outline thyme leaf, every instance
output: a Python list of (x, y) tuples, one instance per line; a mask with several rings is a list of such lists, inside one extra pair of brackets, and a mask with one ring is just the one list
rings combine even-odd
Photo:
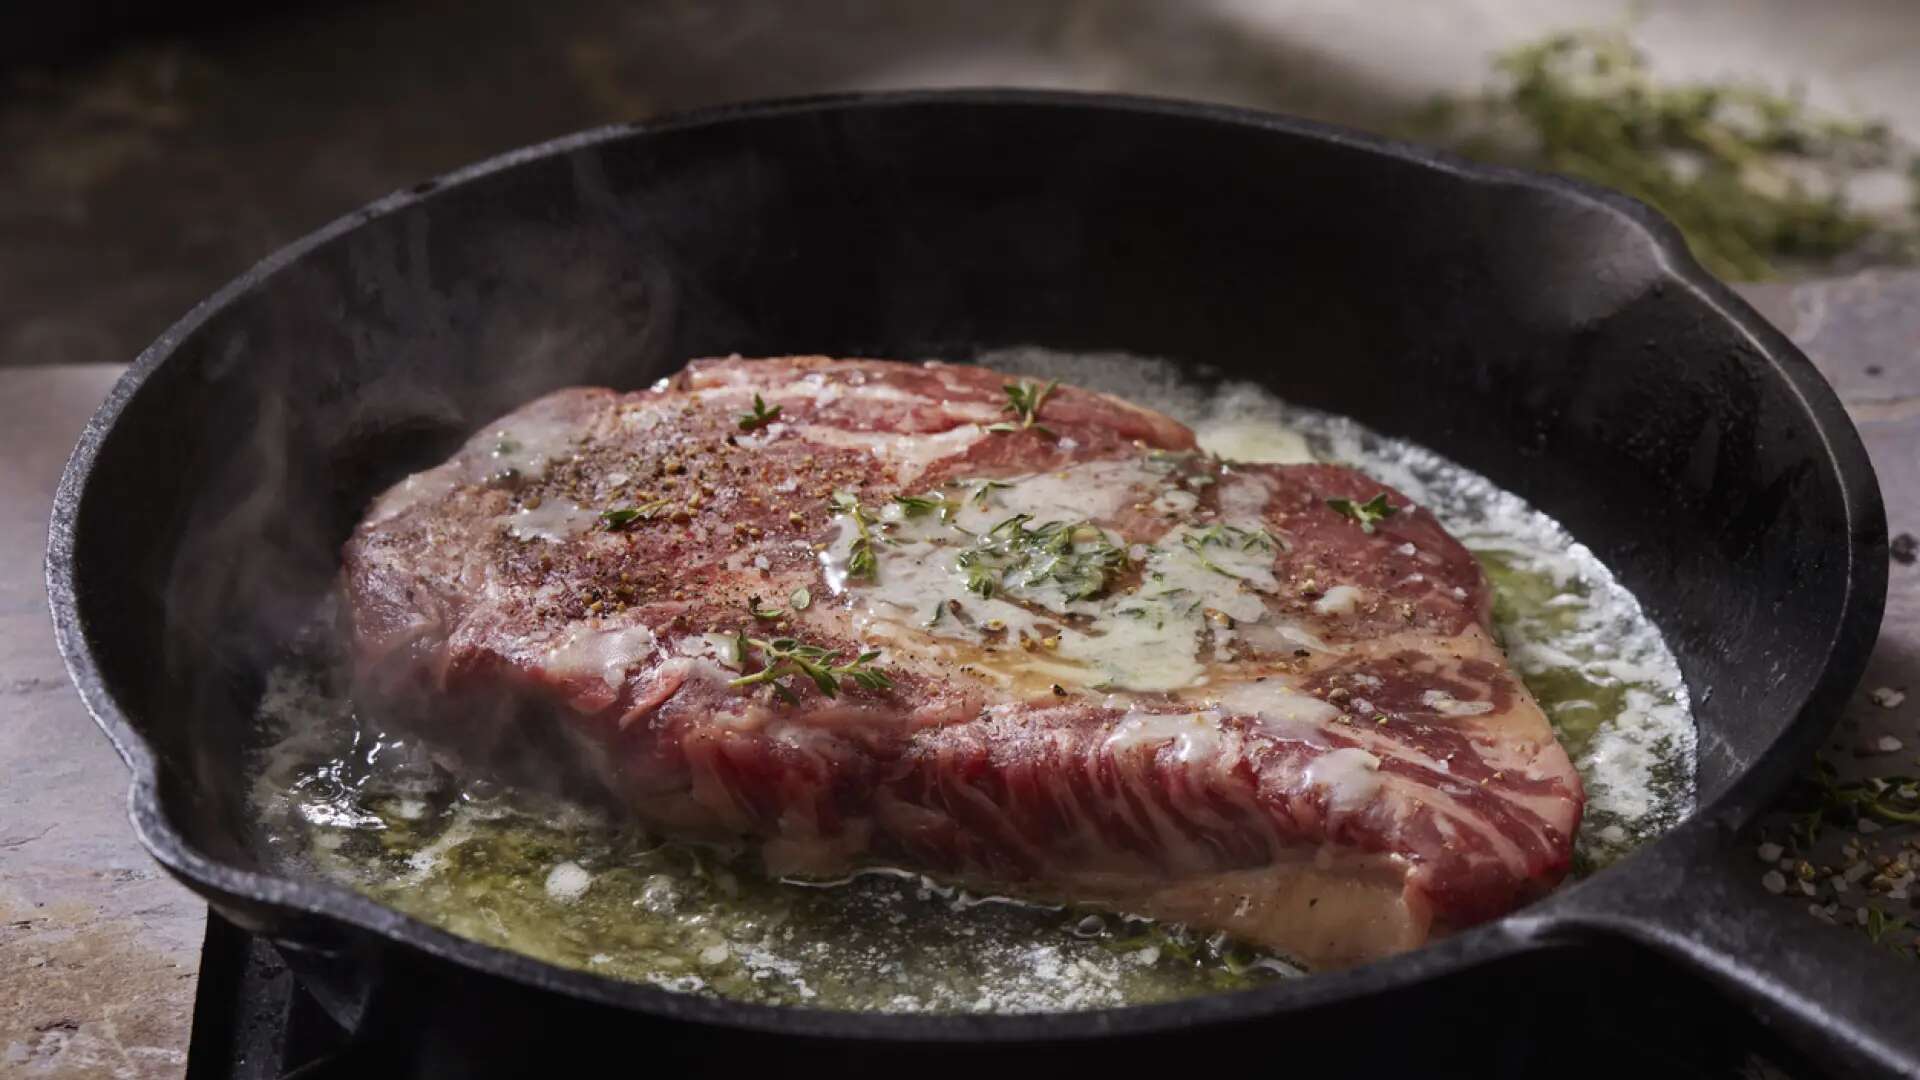
[(658, 499), (646, 503), (604, 511), (599, 516), (600, 521), (608, 531), (617, 531), (626, 527), (637, 521), (650, 520), (674, 504), (672, 499)]
[(1389, 505), (1384, 490), (1362, 504), (1346, 498), (1332, 498), (1325, 500), (1331, 508), (1357, 523), (1363, 532), (1370, 535), (1375, 532), (1377, 524), (1404, 508)]
[(1002, 422), (987, 426), (987, 431), (995, 433), (1008, 433), (1031, 428), (1051, 438), (1054, 432), (1037, 423), (1040, 411), (1046, 399), (1058, 386), (1057, 379), (1040, 386), (1024, 380), (1018, 383), (1002, 384), (1008, 400), (1002, 411), (1011, 412), (1018, 423)]
[(1877, 907), (1867, 907), (1866, 930), (1870, 940), (1877, 944), (1890, 931), (1897, 930), (1906, 925), (1907, 920), (1903, 917), (1889, 919), (1883, 910)]
[(778, 419), (782, 411), (782, 406), (776, 404), (770, 407), (766, 405), (760, 395), (756, 393), (753, 400), (753, 410), (739, 415), (738, 426), (741, 431), (748, 432), (755, 430)]
[(970, 497), (973, 502), (983, 507), (987, 505), (989, 495), (993, 490), (1013, 487), (1012, 483), (995, 480), (984, 480)]
[(847, 572), (849, 578), (864, 578), (870, 581), (877, 578), (877, 563), (870, 526), (872, 521), (861, 506), (856, 496), (848, 492), (840, 491), (831, 495), (830, 506), (836, 512), (848, 516), (854, 523), (858, 534), (849, 549)]
[(893, 683), (885, 672), (871, 665), (880, 654), (877, 650), (863, 652), (846, 664), (836, 663), (839, 653), (789, 637), (766, 640), (742, 636), (738, 638), (743, 655), (748, 646), (760, 653), (762, 668), (732, 680), (728, 684), (734, 688), (768, 683), (778, 700), (791, 704), (799, 702), (799, 696), (785, 679), (804, 678), (810, 681), (828, 698), (836, 698), (846, 681), (862, 689), (881, 691), (891, 689)]
[(936, 511), (943, 523), (950, 524), (959, 508), (954, 501), (941, 494), (930, 492), (919, 496), (896, 495), (893, 501), (902, 508), (904, 515), (909, 518), (917, 518)]

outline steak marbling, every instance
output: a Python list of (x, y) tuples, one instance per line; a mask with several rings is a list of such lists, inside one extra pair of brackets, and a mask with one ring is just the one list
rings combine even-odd
[(1096, 392), (1023, 383), (975, 366), (800, 358), (700, 361), (647, 392), (563, 389), (522, 408), (471, 439), (452, 459), (385, 492), (346, 545), (344, 578), (363, 693), (454, 749), (527, 733), (561, 734), (582, 775), (657, 829), (683, 837), (756, 841), (771, 872), (830, 876), (867, 863), (907, 866), (974, 886), (1125, 910), (1226, 931), (1321, 967), (1374, 959), (1501, 914), (1554, 885), (1566, 870), (1584, 796), (1573, 766), (1489, 633), (1490, 591), (1475, 561), (1422, 508), (1346, 467), (1226, 464), (1197, 451), (1192, 432), (1169, 418)]

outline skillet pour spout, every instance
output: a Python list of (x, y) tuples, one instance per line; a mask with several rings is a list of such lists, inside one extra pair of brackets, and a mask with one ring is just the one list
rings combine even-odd
[[(86, 430), (58, 492), (47, 562), (59, 644), (87, 705), (132, 769), (134, 825), (156, 858), (233, 920), (270, 937), (363, 1047), (388, 1037), (462, 1053), (476, 1073), (504, 1074), (639, 1045), (660, 1065), (753, 1052), (789, 1061), (950, 1063), (1192, 1061), (1196, 1047), (1271, 1053), (1277, 1038), (1336, 1039), (1349, 1064), (1481, 1070), (1502, 1026), (1599, 1015), (1583, 980), (1604, 971), (1651, 981), (1685, 968), (1760, 1010), (1793, 1044), (1859, 1073), (1920, 1073), (1920, 1027), (1897, 1013), (1899, 978), (1870, 948), (1784, 920), (1737, 864), (1735, 833), (1814, 751), (1864, 667), (1884, 604), (1887, 538), (1878, 488), (1856, 431), (1807, 359), (1690, 259), (1673, 228), (1637, 202), (1571, 182), (1481, 166), (1322, 125), (1225, 107), (1020, 90), (853, 95), (742, 106), (584, 133), (499, 158), (377, 202), (272, 256), (187, 315), (139, 358)], [(246, 746), (266, 667), (335, 581), (339, 545), (374, 493), (516, 405), (562, 385), (646, 386), (694, 355), (807, 353), (963, 359), (1011, 345), (1166, 356), (1202, 380), (1236, 378), (1435, 449), (1554, 515), (1638, 595), (1679, 658), (1701, 729), (1695, 818), (1627, 859), (1510, 917), (1391, 960), (1245, 992), (1142, 1007), (1040, 1016), (874, 1015), (751, 1006), (612, 981), (461, 939), (283, 865), (252, 822)]]

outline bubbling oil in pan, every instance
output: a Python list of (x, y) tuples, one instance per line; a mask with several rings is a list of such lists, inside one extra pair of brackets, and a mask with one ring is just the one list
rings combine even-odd
[[(952, 888), (908, 872), (875, 870), (833, 883), (776, 882), (756, 872), (750, 855), (663, 841), (585, 808), (448, 775), (419, 744), (366, 729), (356, 720), (325, 611), (268, 682), (258, 713), (264, 740), (253, 791), (267, 841), (291, 869), (332, 879), (454, 933), (566, 966), (673, 989), (766, 1003), (881, 1011), (1031, 1012), (1113, 1007), (1240, 988), (1303, 974), (1298, 968), (1220, 937), (1115, 914), (1044, 906)], [(1694, 731), (1687, 694), (1674, 659), (1634, 598), (1557, 523), (1480, 476), (1418, 446), (1377, 435), (1350, 420), (1286, 404), (1251, 383), (1202, 388), (1166, 362), (1115, 354), (1084, 355), (1018, 348), (981, 357), (986, 365), (1030, 377), (1054, 378), (1149, 403), (1195, 427), (1205, 448), (1231, 460), (1334, 461), (1358, 467), (1426, 506), (1479, 558), (1495, 588), (1495, 622), (1513, 664), (1542, 705), (1586, 782), (1589, 801), (1576, 847), (1576, 876), (1618, 858), (1678, 821), (1693, 805)]]

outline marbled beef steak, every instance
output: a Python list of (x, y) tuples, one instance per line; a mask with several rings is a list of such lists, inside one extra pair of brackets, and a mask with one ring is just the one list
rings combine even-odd
[(1566, 871), (1583, 798), (1579, 776), (1489, 632), (1490, 590), (1475, 561), (1420, 507), (1350, 468), (1224, 463), (1196, 450), (1193, 433), (1169, 418), (1103, 394), (1012, 379), (974, 366), (801, 358), (700, 361), (648, 392), (563, 389), (488, 426), (445, 464), (408, 478), (379, 498), (346, 546), (344, 579), (364, 700), (453, 751), (500, 745), (502, 732), (544, 732), (568, 746), (567, 784), (590, 785), (667, 834), (756, 843), (772, 873), (832, 876), (868, 863), (911, 867), (973, 887), (1110, 907), (1226, 931), (1322, 967), (1376, 958), (1501, 914), (1552, 887)]

